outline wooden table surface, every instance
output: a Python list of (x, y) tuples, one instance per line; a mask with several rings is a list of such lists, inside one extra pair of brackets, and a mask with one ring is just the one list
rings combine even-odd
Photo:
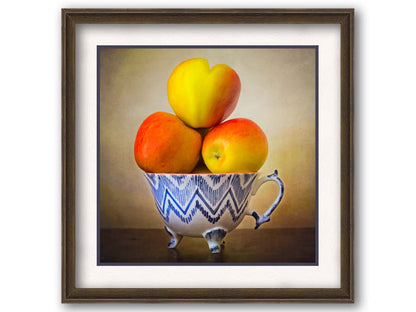
[(164, 229), (101, 229), (99, 240), (100, 244), (99, 257), (100, 261), (99, 265), (131, 265), (202, 264), (217, 264), (221, 265), (232, 264), (261, 264), (280, 265), (299, 264), (312, 265), (316, 264), (315, 255), (315, 228), (280, 228), (278, 229), (237, 229), (228, 234), (225, 238), (225, 246), (222, 253), (216, 254), (211, 253), (205, 240), (201, 238), (184, 237), (175, 249), (166, 248), (170, 238)]

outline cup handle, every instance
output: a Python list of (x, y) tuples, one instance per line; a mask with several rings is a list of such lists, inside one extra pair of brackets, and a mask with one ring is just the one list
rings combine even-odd
[(257, 184), (253, 187), (251, 194), (253, 196), (255, 195), (262, 184), (268, 181), (273, 181), (279, 185), (279, 187), (280, 191), (278, 196), (267, 211), (261, 216), (259, 216), (257, 212), (253, 210), (247, 212), (247, 214), (252, 216), (256, 219), (256, 223), (255, 228), (256, 229), (262, 224), (270, 221), (270, 216), (279, 204), (280, 203), (284, 193), (284, 185), (282, 181), (278, 176), (278, 171), (276, 170), (271, 174), (259, 180)]

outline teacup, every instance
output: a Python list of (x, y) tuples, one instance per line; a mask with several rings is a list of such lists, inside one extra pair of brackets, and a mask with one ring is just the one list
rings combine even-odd
[[(237, 227), (246, 215), (250, 215), (256, 219), (255, 230), (263, 223), (270, 221), (270, 216), (279, 204), (284, 192), (284, 186), (276, 170), (271, 174), (262, 178), (258, 178), (258, 172), (248, 173), (200, 174), (170, 174), (144, 173), (151, 188), (156, 206), (165, 224), (165, 228), (172, 238), (167, 247), (175, 249), (183, 236), (200, 237), (205, 238), (212, 253), (220, 253), (225, 235)], [(267, 181), (275, 181), (279, 186), (280, 190), (279, 195), (267, 211), (261, 216), (254, 211), (248, 209), (250, 198), (255, 195), (260, 186)]]

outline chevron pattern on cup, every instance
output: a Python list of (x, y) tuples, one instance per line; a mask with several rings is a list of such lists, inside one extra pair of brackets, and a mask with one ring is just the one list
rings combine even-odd
[(155, 202), (160, 214), (165, 221), (169, 222), (170, 217), (173, 213), (184, 223), (190, 223), (198, 210), (210, 223), (215, 224), (221, 217), (227, 211), (235, 222), (243, 214), (248, 203), (250, 192), (257, 175), (256, 173), (226, 174), (179, 175), (177, 174), (159, 174), (145, 173), (145, 176), (151, 188)]

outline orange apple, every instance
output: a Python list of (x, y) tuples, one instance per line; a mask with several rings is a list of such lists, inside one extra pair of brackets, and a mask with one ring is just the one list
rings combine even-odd
[(239, 77), (235, 71), (230, 67), (224, 64), (219, 64), (210, 68), (208, 61), (202, 58), (193, 58), (185, 61), (179, 64), (174, 70), (168, 79), (167, 88), (168, 100), (173, 110), (178, 117), (188, 125), (194, 128), (208, 128), (216, 125), (229, 116), (235, 108), (240, 94), (241, 86)]
[(156, 112), (146, 118), (140, 126), (137, 133), (134, 146), (134, 154), (137, 165), (146, 172), (163, 173), (190, 173), (194, 168), (198, 162), (202, 143), (201, 135), (195, 130), (187, 126), (176, 116), (165, 112)]
[(259, 170), (266, 160), (268, 152), (268, 144), (266, 136), (260, 127), (254, 122), (248, 119), (242, 118), (235, 118), (227, 121), (216, 126), (205, 136), (202, 147), (202, 156), (205, 163), (209, 170), (214, 173), (247, 172), (255, 172)]

